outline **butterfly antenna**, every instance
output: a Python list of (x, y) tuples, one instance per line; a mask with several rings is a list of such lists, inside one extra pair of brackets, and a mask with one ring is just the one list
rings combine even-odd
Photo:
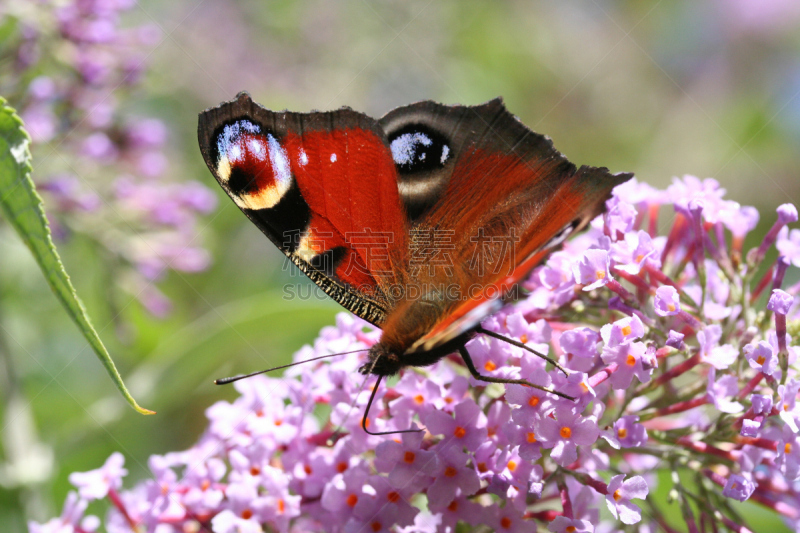
[(514, 346), (521, 348), (530, 352), (552, 364), (566, 375), (569, 375), (566, 369), (555, 360), (533, 349), (521, 342), (511, 338), (509, 338), (495, 332), (486, 329), (479, 325), (476, 331), (478, 332), (497, 339), (502, 340)]
[(563, 393), (557, 391), (553, 389), (534, 384), (526, 380), (520, 379), (497, 378), (480, 374), (475, 367), (473, 362), (466, 348), (462, 346), (458, 350), (471, 374), (475, 379), (487, 382), (506, 384), (515, 384), (527, 386), (573, 401), (576, 399)]
[(341, 355), (345, 355), (364, 351), (368, 351), (368, 349), (362, 349), (351, 351), (324, 355), (305, 360), (258, 371), (247, 374), (218, 379), (213, 382), (218, 385), (223, 385), (232, 383), (243, 379), (270, 372), (287, 368), (294, 366)]

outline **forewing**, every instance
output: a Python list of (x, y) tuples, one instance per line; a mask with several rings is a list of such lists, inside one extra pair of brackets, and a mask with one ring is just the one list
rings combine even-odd
[(398, 192), (395, 166), (382, 130), (374, 119), (347, 108), (329, 112), (296, 113), (271, 111), (253, 102), (245, 92), (236, 99), (205, 111), (199, 117), (198, 135), (201, 151), (209, 168), (223, 189), (252, 222), (296, 265), (330, 296), (353, 313), (376, 325), (382, 325), (390, 308), (387, 292), (393, 283), (392, 274), (406, 249), (407, 221)]

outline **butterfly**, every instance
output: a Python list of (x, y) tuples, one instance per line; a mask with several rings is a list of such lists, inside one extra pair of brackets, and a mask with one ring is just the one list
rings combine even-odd
[(484, 376), (477, 371), (465, 346), (478, 333), (488, 334), (526, 349), (524, 344), (482, 328), (480, 322), (514, 296), (518, 283), (571, 233), (581, 229), (602, 212), (613, 188), (633, 176), (629, 173), (611, 174), (606, 168), (576, 167), (557, 151), (549, 138), (532, 131), (507, 111), (500, 98), (475, 106), (447, 105), (424, 101), (397, 108), (377, 120), (346, 107), (334, 111), (302, 113), (270, 111), (242, 92), (234, 99), (199, 114), (198, 137), (203, 159), (222, 188), (250, 220), (313, 282), (346, 309), (383, 330), (379, 341), (369, 349), (367, 362), (358, 371), (383, 377), (394, 375), (407, 366), (428, 366), (452, 353), (459, 352), (472, 376), (483, 381), (534, 385), (526, 381)]

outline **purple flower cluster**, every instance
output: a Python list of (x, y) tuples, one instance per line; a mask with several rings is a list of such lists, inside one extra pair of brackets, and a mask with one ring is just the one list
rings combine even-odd
[[(122, 460), (116, 453), (102, 469), (70, 478), (79, 492), (69, 495), (63, 516), (44, 525), (30, 524), (31, 533), (92, 533), (100, 521), (82, 515), (88, 501), (107, 496), (113, 504), (104, 525), (112, 533), (140, 530), (160, 533), (208, 530), (218, 533), (277, 531), (382, 532), (418, 533), (481, 527), (500, 532), (523, 532), (545, 527), (554, 532), (604, 532), (635, 524), (641, 530), (673, 531), (674, 518), (648, 496), (664, 470), (688, 531), (751, 530), (730, 501), (753, 500), (780, 515), (792, 528), (800, 528), (800, 408), (797, 403), (800, 380), (794, 367), (797, 351), (786, 329), (798, 323), (797, 286), (781, 289), (787, 265), (799, 260), (796, 231), (784, 228), (798, 218), (792, 205), (780, 206), (777, 222), (757, 249), (744, 253), (743, 239), (759, 218), (755, 211), (724, 199), (717, 182), (686, 176), (661, 192), (633, 180), (617, 188), (604, 216), (535, 270), (525, 284), (528, 296), (485, 320), (482, 326), (554, 357), (569, 371), (566, 375), (521, 348), (481, 335), (466, 345), (481, 373), (526, 380), (574, 397), (569, 400), (527, 386), (490, 384), (473, 380), (459, 360), (450, 357), (430, 367), (405, 369), (398, 378), (381, 383), (366, 424), (373, 431), (424, 429), (414, 433), (374, 436), (361, 430), (361, 417), (376, 378), (357, 374), (367, 354), (348, 355), (292, 367), (283, 379), (257, 377), (236, 383), (241, 396), (232, 403), (220, 402), (208, 408), (209, 428), (190, 450), (150, 458), (152, 478), (129, 490), (121, 490)], [(323, 329), (317, 341), (296, 353), (296, 362), (341, 351), (367, 349), (381, 333), (352, 315), (340, 314), (336, 326)], [(767, 249), (775, 244), (782, 254), (763, 278), (754, 278)], [(659, 214), (672, 222), (666, 236), (657, 236)]]
[(192, 273), (206, 268), (211, 258), (199, 240), (198, 216), (213, 211), (217, 201), (213, 193), (197, 181), (176, 181), (165, 152), (169, 131), (161, 120), (127, 114), (120, 105), (131, 98), (144, 73), (146, 56), (160, 38), (160, 32), (152, 25), (123, 28), (119, 19), (136, 4), (130, 0), (71, 0), (61, 2), (47, 1), (30, 3), (26, 10), (13, 10), (5, 20), (16, 23), (16, 63), (5, 65), (12, 71), (0, 73), (12, 104), (17, 107), (34, 144), (37, 187), (42, 192), (55, 237), (65, 239), (75, 232), (87, 236), (102, 247), (110, 265), (122, 265), (122, 271), (113, 273), (121, 288), (137, 296), (153, 315), (160, 316), (170, 311), (170, 302), (150, 283), (163, 277), (170, 269)]

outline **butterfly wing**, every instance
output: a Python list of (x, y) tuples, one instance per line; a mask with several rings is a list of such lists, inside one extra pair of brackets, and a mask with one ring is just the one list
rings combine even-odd
[(245, 92), (236, 99), (205, 111), (199, 116), (198, 135), (201, 151), (208, 167), (224, 190), (251, 221), (306, 275), (346, 309), (378, 326), (384, 322), (390, 306), (387, 296), (395, 263), (403, 260), (395, 250), (406, 250), (407, 221), (398, 190), (395, 166), (382, 129), (374, 119), (347, 108), (329, 112), (296, 113), (271, 111), (253, 102)]
[[(579, 230), (602, 211), (613, 187), (629, 179), (633, 174), (610, 174), (607, 169), (584, 166), (577, 168), (555, 149), (550, 139), (531, 131), (506, 110), (501, 100), (497, 99), (479, 106), (446, 106), (432, 102), (422, 102), (394, 110), (380, 120), (397, 163), (400, 196), (412, 217), (412, 233), (429, 231), (451, 237), (447, 243), (454, 274), (448, 277), (450, 283), (458, 285), (457, 297), (447, 301), (435, 324), (410, 347), (407, 352), (429, 351), (472, 329), (485, 317), (499, 308), (503, 298), (545, 255), (571, 232)], [(426, 258), (441, 253), (441, 239), (419, 255)], [(430, 281), (442, 274), (430, 273)]]

